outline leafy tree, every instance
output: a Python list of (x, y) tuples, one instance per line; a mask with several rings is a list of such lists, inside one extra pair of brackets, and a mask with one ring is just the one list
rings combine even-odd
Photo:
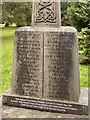
[(25, 2), (24, 4), (24, 2), (20, 3), (19, 1), (19, 3), (15, 2), (17, 3), (13, 2), (9, 2), (7, 3), (3, 3), (3, 8), (2, 12), (3, 10), (2, 15), (2, 19), (6, 24), (6, 26), (10, 25), (12, 23), (16, 23), (17, 26), (22, 27), (20, 26), (30, 25), (31, 23), (31, 11), (32, 5), (29, 1), (29, 3)]
[(13, 23), (12, 22), (13, 14), (12, 14), (14, 6), (14, 2), (13, 5), (10, 3), (3, 3), (2, 8), (2, 20), (5, 24), (6, 27), (10, 25), (9, 24)]
[(69, 15), (69, 19), (71, 23), (71, 25), (75, 26), (76, 28), (79, 32), (79, 50), (80, 58), (80, 62), (83, 63), (87, 64), (88, 62), (90, 65), (90, 2), (86, 2), (80, 3), (82, 2), (78, 2), (74, 3), (70, 3), (70, 5), (67, 10)]
[(67, 2), (61, 2), (61, 20), (62, 26), (69, 26), (70, 25), (69, 18), (67, 10), (69, 6), (69, 3)]
[(86, 28), (82, 28), (81, 32), (79, 34), (79, 49), (80, 59), (80, 63), (90, 64), (90, 29)]
[(82, 28), (88, 27), (89, 29), (90, 27), (90, 2), (83, 3), (81, 2), (73, 2), (75, 3), (70, 3), (70, 7), (69, 5), (67, 12), (68, 10), (69, 18), (69, 19), (71, 23), (71, 25), (75, 26), (79, 32)]

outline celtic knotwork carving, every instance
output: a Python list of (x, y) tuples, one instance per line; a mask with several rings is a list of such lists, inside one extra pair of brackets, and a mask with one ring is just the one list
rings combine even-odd
[(56, 21), (56, 19), (54, 11), (55, 11), (54, 8), (55, 10), (54, 6), (55, 8), (54, 4), (55, 3), (50, 0), (46, 1), (40, 0), (40, 1), (37, 6), (37, 9), (35, 21), (37, 23), (42, 23), (40, 22), (48, 23), (46, 22), (55, 23)]

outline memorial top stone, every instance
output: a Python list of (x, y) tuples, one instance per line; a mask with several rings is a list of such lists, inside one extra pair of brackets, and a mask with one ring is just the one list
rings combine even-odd
[(32, 26), (35, 27), (52, 27), (59, 28), (61, 24), (60, 9), (60, 1), (58, 0), (57, 1), (53, 0), (38, 0), (38, 2), (34, 1), (36, 2), (33, 2), (33, 6), (32, 17)]

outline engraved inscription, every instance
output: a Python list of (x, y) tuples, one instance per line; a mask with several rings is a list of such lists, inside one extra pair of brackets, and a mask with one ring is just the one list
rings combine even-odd
[(71, 52), (73, 47), (72, 48), (73, 41), (72, 43), (72, 39), (70, 39), (69, 33), (67, 36), (67, 33), (64, 33), (64, 36), (63, 34), (59, 32), (60, 33), (56, 32), (51, 32), (49, 33), (45, 33), (45, 46), (44, 50), (45, 56), (44, 62), (45, 61), (44, 65), (45, 67), (45, 76), (44, 81), (46, 81), (44, 86), (48, 86), (45, 88), (44, 89), (45, 94), (44, 92), (45, 99), (46, 98), (59, 99), (64, 100), (68, 100), (70, 95), (69, 96), (68, 88), (69, 84), (69, 80), (70, 74), (68, 70), (69, 65), (72, 66), (72, 61), (71, 56), (72, 56)]
[(38, 23), (55, 23), (56, 22), (55, 9), (55, 3), (51, 0), (46, 1), (40, 0), (41, 1), (37, 4), (36, 11), (35, 22)]
[(15, 77), (16, 80), (14, 81), (17, 81), (17, 93), (23, 95), (35, 97), (39, 97), (42, 96), (42, 34), (37, 32), (35, 33), (36, 32), (31, 32), (27, 34), (26, 33), (25, 31), (24, 33), (20, 34), (21, 33), (16, 33), (18, 34), (17, 41), (16, 45), (17, 45), (16, 51), (17, 53), (17, 64), (16, 73), (17, 75)]
[(37, 108), (41, 110), (47, 110), (56, 111), (62, 113), (67, 113), (72, 114), (83, 115), (81, 114), (85, 115), (83, 114), (87, 115), (88, 113), (88, 108), (87, 106), (74, 103), (60, 102), (54, 101), (50, 101), (42, 99), (41, 100), (39, 99), (25, 98), (22, 97), (8, 96), (8, 103), (7, 101), (8, 105), (12, 105), (22, 107), (32, 108), (35, 109), (33, 108), (37, 109)]

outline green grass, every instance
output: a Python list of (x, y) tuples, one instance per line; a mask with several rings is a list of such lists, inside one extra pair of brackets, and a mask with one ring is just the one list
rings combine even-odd
[(13, 53), (14, 39), (14, 35), (16, 28), (2, 28), (2, 91), (0, 91), (0, 94), (4, 92), (10, 87), (12, 79), (12, 67)]
[[(12, 79), (12, 66), (13, 56), (14, 40), (14, 36), (15, 30), (18, 28), (2, 28), (2, 64), (0, 64), (0, 67), (2, 67), (2, 91), (0, 90), (0, 95), (4, 92), (9, 88), (10, 88)], [(81, 87), (88, 87), (88, 66), (84, 65), (80, 65), (80, 79)], [(1, 81), (0, 83), (0, 87), (1, 89)]]
[(81, 87), (89, 87), (88, 84), (89, 86), (88, 80), (89, 82), (88, 77), (88, 72), (89, 68), (88, 70), (88, 65), (80, 65), (80, 83)]

